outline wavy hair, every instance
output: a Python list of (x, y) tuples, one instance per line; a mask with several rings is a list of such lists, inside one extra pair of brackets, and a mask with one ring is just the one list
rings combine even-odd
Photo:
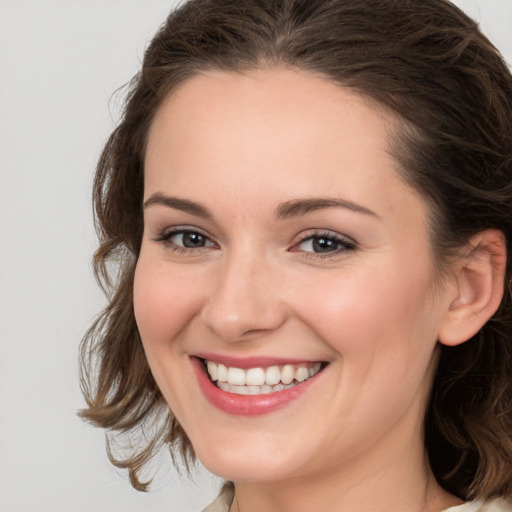
[[(108, 139), (97, 166), (93, 195), (96, 226), (100, 244), (94, 256), (95, 275), (107, 294), (108, 305), (88, 331), (81, 344), (81, 383), (87, 406), (80, 416), (108, 430), (109, 456), (114, 465), (128, 469), (133, 487), (145, 491), (149, 483), (141, 481), (141, 470), (164, 444), (186, 461), (194, 461), (193, 448), (175, 417), (166, 405), (146, 362), (133, 312), (132, 295), (134, 271), (140, 249), (143, 226), (142, 202), (145, 146), (151, 121), (164, 98), (187, 79), (207, 70), (242, 72), (274, 64), (309, 71), (369, 98), (395, 113), (401, 127), (393, 136), (393, 152), (405, 180), (430, 204), (432, 243), (440, 269), (449, 254), (480, 231), (494, 227), (505, 235), (507, 246), (506, 293), (496, 314), (472, 339), (456, 347), (439, 346), (440, 358), (425, 419), (425, 443), (433, 472), (442, 486), (461, 498), (512, 497), (512, 193), (512, 76), (500, 53), (479, 30), (477, 24), (447, 0), (215, 0), (190, 0), (170, 14), (147, 48), (140, 72), (131, 81), (120, 123)], [(112, 444), (117, 433), (140, 439), (126, 455), (116, 454)]]

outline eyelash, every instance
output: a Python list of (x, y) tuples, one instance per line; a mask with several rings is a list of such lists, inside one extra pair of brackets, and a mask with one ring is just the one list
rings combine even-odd
[[(309, 231), (301, 237), (301, 238), (292, 248), (292, 252), (302, 252), (304, 257), (309, 258), (331, 258), (339, 256), (342, 254), (355, 251), (357, 248), (357, 244), (352, 240), (329, 231)], [(311, 241), (313, 244), (315, 239), (320, 240), (325, 240), (338, 246), (337, 248), (331, 251), (322, 252), (304, 251), (300, 251), (296, 248), (305, 243)]]
[[(178, 228), (169, 231), (165, 231), (155, 238), (154, 241), (162, 243), (167, 249), (180, 254), (196, 254), (206, 249), (216, 246), (215, 242), (212, 242), (209, 236), (195, 229), (187, 228)], [(201, 246), (196, 248), (190, 247), (185, 247), (177, 244), (171, 241), (172, 237), (182, 234), (183, 235), (187, 234), (192, 235), (198, 235), (206, 240), (211, 242), (212, 245)]]
[[(348, 252), (354, 252), (357, 248), (357, 244), (351, 240), (329, 231), (309, 231), (301, 237), (302, 238), (291, 247), (290, 252), (301, 252), (305, 258), (332, 258)], [(181, 254), (197, 254), (206, 249), (219, 247), (214, 243), (209, 236), (195, 229), (182, 228), (179, 228), (164, 232), (154, 239), (155, 242), (163, 243), (166, 248), (174, 252)], [(211, 244), (197, 247), (185, 247), (177, 244), (171, 241), (172, 238), (181, 234), (198, 235), (208, 242)], [(331, 251), (322, 252), (306, 251), (300, 251), (298, 248), (303, 244), (309, 242), (314, 243), (314, 239), (323, 240), (338, 246), (337, 248)]]

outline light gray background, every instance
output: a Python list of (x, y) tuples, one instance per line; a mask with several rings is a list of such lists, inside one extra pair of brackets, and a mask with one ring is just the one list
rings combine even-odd
[[(205, 472), (199, 473), (196, 485), (181, 480), (164, 460), (152, 493), (144, 494), (132, 490), (124, 473), (113, 468), (105, 458), (103, 432), (83, 424), (74, 414), (83, 404), (77, 382), (77, 348), (84, 331), (105, 302), (91, 277), (90, 258), (96, 243), (92, 226), (90, 191), (94, 166), (102, 145), (118, 117), (119, 102), (110, 101), (111, 94), (137, 71), (146, 44), (175, 2), (167, 0), (0, 0), (0, 408), (0, 512), (105, 512), (151, 511), (174, 512), (197, 511), (214, 496), (219, 482)], [(483, 30), (512, 62), (512, 0), (461, 0), (456, 2), (482, 23)]]

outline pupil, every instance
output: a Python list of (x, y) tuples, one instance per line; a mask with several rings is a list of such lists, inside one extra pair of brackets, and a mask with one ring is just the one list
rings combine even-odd
[(319, 238), (315, 238), (313, 241), (313, 248), (315, 252), (328, 252), (336, 250), (338, 245), (336, 241), (323, 237)]
[(190, 233), (185, 233), (183, 236), (183, 245), (186, 247), (192, 248), (199, 247), (203, 247), (205, 243), (205, 239), (204, 238), (201, 234), (197, 233), (189, 232)]

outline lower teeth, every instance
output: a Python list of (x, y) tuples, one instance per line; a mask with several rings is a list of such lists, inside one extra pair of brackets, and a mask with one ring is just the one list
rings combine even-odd
[(288, 389), (297, 385), (297, 383), (292, 383), (287, 385), (279, 384), (273, 386), (265, 385), (259, 386), (241, 385), (243, 386), (231, 385), (226, 382), (216, 382), (217, 386), (224, 391), (240, 395), (254, 395), (267, 394), (284, 390)]

